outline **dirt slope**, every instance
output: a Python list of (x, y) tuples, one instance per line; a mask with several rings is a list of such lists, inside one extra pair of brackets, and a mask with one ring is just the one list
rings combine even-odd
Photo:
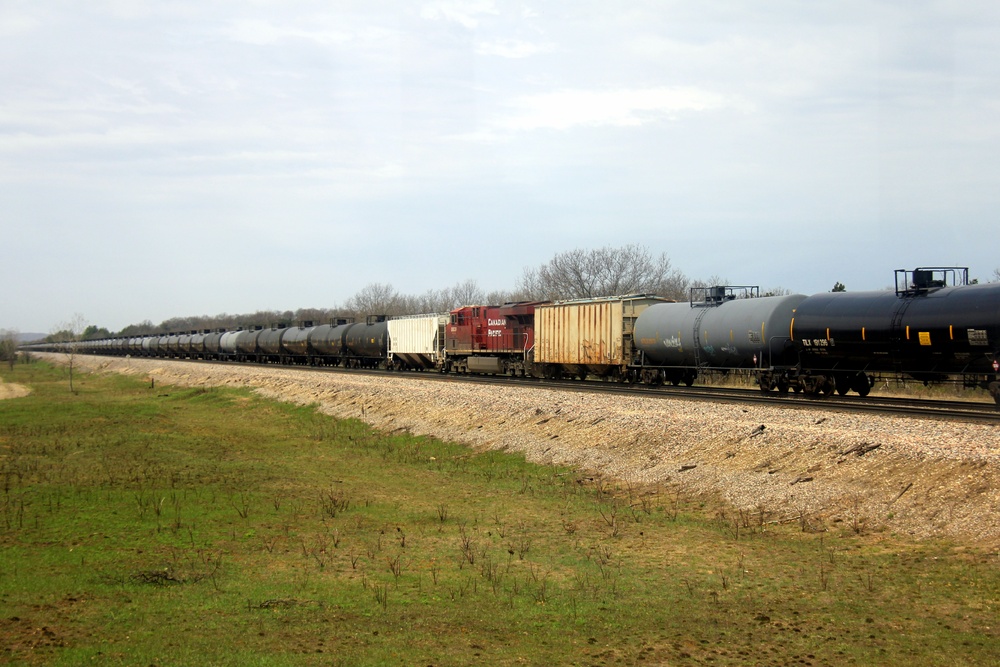
[(735, 508), (764, 515), (772, 521), (795, 521), (819, 531), (837, 524), (870, 531), (898, 532), (919, 537), (942, 537), (985, 545), (1000, 545), (1000, 446), (995, 427), (909, 419), (862, 417), (820, 409), (746, 408), (723, 404), (643, 398), (597, 397), (538, 388), (498, 389), (451, 382), (427, 382), (406, 374), (378, 378), (283, 368), (264, 369), (202, 363), (78, 357), (81, 369), (132, 374), (164, 384), (192, 386), (248, 386), (271, 398), (318, 406), (327, 415), (362, 419), (379, 428), (429, 434), (482, 449), (522, 451), (530, 461), (575, 466), (588, 475), (725, 499)]

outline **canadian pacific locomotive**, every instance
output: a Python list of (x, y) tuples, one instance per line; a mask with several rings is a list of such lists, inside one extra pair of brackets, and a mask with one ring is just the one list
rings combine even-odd
[[(854, 391), (867, 396), (877, 378), (893, 374), (932, 383), (951, 379), (988, 390), (1000, 406), (1000, 284), (969, 284), (967, 268), (922, 268), (896, 271), (896, 291), (760, 297), (757, 287), (719, 286), (692, 289), (687, 304), (646, 295), (619, 296), (558, 302), (533, 302), (467, 306), (442, 314), (396, 318), (370, 317), (364, 322), (339, 320), (326, 324), (230, 331), (204, 331), (86, 341), (77, 345), (81, 351), (104, 354), (477, 373), (588, 378), (627, 382), (693, 384), (700, 375), (746, 369), (764, 392), (799, 391), (818, 396)], [(53, 349), (52, 345), (36, 345), (34, 349)]]

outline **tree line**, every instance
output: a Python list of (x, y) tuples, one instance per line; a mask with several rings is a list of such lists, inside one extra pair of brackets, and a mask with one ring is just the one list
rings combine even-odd
[[(101, 327), (89, 326), (76, 334), (84, 340), (112, 337), (173, 332), (244, 328), (281, 324), (290, 326), (308, 322), (327, 323), (342, 319), (362, 320), (370, 315), (394, 316), (446, 312), (465, 305), (498, 304), (520, 301), (544, 301), (631, 294), (653, 294), (677, 300), (686, 299), (689, 287), (718, 283), (720, 279), (713, 277), (707, 281), (691, 281), (673, 267), (666, 253), (655, 255), (643, 246), (631, 244), (620, 247), (607, 247), (591, 250), (574, 250), (558, 254), (540, 266), (526, 268), (512, 290), (485, 291), (471, 278), (442, 289), (431, 290), (419, 295), (400, 293), (391, 283), (369, 283), (339, 306), (327, 308), (304, 308), (293, 311), (262, 310), (250, 313), (173, 317), (157, 324), (148, 320), (132, 324), (115, 333)], [(66, 340), (71, 331), (54, 332), (50, 339)]]
[[(246, 328), (281, 324), (289, 326), (310, 322), (316, 324), (333, 322), (339, 319), (362, 320), (370, 315), (396, 316), (447, 312), (465, 305), (498, 304), (520, 301), (549, 301), (617, 295), (652, 294), (679, 301), (687, 300), (691, 288), (727, 284), (729, 280), (714, 275), (705, 280), (691, 280), (673, 266), (666, 253), (653, 254), (644, 246), (630, 244), (619, 247), (608, 246), (589, 250), (577, 249), (556, 254), (549, 261), (538, 266), (525, 268), (513, 290), (485, 292), (475, 280), (466, 280), (446, 288), (428, 291), (419, 295), (404, 294), (388, 283), (369, 283), (337, 308), (304, 308), (293, 311), (262, 310), (251, 313), (174, 317), (157, 324), (148, 320), (130, 325), (115, 334), (102, 327), (90, 326), (82, 330), (55, 332), (49, 339), (64, 340), (73, 336), (87, 340), (109, 337), (187, 331)], [(789, 289), (775, 287), (762, 292), (766, 296), (791, 294)], [(838, 281), (832, 291), (845, 291), (846, 287)], [(994, 273), (993, 278), (1000, 282), (1000, 267)]]

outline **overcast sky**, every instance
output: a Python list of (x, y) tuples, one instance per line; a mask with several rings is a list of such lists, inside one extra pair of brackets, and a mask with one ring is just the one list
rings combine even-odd
[(513, 289), (523, 272), (563, 251), (638, 243), (667, 256), (690, 278), (726, 277), (732, 282), (816, 293), (843, 281), (852, 292), (893, 285), (893, 269), (960, 264), (985, 281), (1000, 264), (1000, 6), (995, 2), (717, 2), (293, 1), (1, 0), (0, 7), (0, 326), (47, 333), (76, 314), (110, 329), (177, 316), (337, 306), (370, 282), (390, 283), (402, 293), (418, 294), (474, 278), (484, 290)]

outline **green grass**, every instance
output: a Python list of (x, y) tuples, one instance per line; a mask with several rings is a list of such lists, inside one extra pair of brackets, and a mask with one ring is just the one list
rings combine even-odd
[(0, 402), (0, 663), (72, 665), (516, 665), (765, 664), (993, 665), (1000, 652), (1000, 565), (996, 551), (853, 532), (804, 533), (797, 523), (771, 525), (768, 510), (742, 514), (674, 487), (636, 488), (565, 469), (537, 466), (506, 452), (478, 453), (430, 438), (380, 433), (357, 421), (335, 421), (311, 409), (264, 401), (243, 390), (165, 388), (118, 376), (79, 375), (71, 395), (63, 371), (34, 363), (0, 375), (33, 388), (29, 397)]

